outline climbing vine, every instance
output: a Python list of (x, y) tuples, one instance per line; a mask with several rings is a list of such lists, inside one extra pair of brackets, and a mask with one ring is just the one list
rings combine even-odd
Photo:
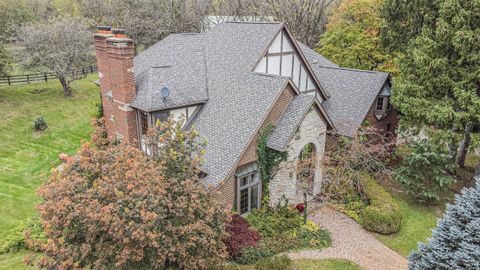
[(288, 152), (283, 152), (277, 151), (267, 147), (268, 138), (274, 128), (274, 124), (270, 124), (263, 129), (260, 133), (259, 139), (256, 151), (257, 152), (258, 160), (257, 160), (260, 176), (262, 182), (263, 192), (262, 205), (268, 205), (269, 199), (269, 193), (268, 184), (272, 176), (278, 168), (281, 162), (286, 160), (288, 156)]

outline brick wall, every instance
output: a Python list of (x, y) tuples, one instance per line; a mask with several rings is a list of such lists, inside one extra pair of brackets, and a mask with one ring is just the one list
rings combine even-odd
[[(136, 94), (133, 70), (134, 44), (132, 40), (124, 37), (117, 37), (112, 34), (103, 34), (95, 34), (95, 43), (97, 63), (99, 72), (100, 82), (100, 86), (102, 97), (102, 104), (108, 136), (111, 141), (121, 137), (122, 143), (136, 143), (137, 139), (136, 112), (129, 106)], [(111, 97), (106, 96), (111, 92)]]
[[(270, 123), (276, 124), (284, 112), (294, 96), (294, 90), (289, 86), (283, 90), (262, 124), (260, 130), (260, 132)], [(232, 175), (221, 184), (217, 189), (218, 193), (217, 195), (219, 200), (228, 208), (236, 207), (236, 188), (237, 188), (235, 176)], [(238, 167), (249, 163), (257, 161), (256, 148), (258, 142), (259, 134), (257, 133), (251, 143), (247, 147), (247, 149), (241, 157), (239, 162)]]
[[(385, 135), (390, 134), (387, 136), (392, 136), (392, 138), (396, 139), (397, 135), (396, 130), (398, 123), (398, 112), (393, 108), (392, 108), (388, 111), (387, 115), (382, 118), (378, 121), (375, 115), (375, 103), (374, 103), (369, 110), (369, 111), (366, 116), (365, 119), (369, 121), (369, 123), (381, 132), (381, 134)], [(390, 125), (390, 131), (388, 131), (388, 125)]]
[[(263, 131), (270, 123), (276, 124), (282, 115), (293, 98), (294, 94), (293, 89), (292, 90), (289, 85), (281, 94), (268, 114), (264, 122), (263, 122), (259, 131)], [(242, 156), (238, 165), (241, 166), (253, 162), (257, 160), (256, 147), (258, 143), (259, 135), (257, 133), (252, 141), (248, 146), (247, 149)]]

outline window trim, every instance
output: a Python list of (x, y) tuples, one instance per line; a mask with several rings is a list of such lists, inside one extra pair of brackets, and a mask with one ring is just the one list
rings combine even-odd
[[(260, 180), (258, 169), (254, 171), (251, 171), (238, 176), (236, 176), (237, 191), (236, 198), (237, 210), (240, 215), (245, 215), (249, 213), (252, 209), (251, 207), (252, 187), (256, 185), (258, 185), (257, 205), (257, 209), (261, 207), (262, 183)], [(245, 213), (241, 213), (240, 205), (241, 197), (241, 191), (245, 189), (249, 190), (248, 191), (248, 203), (247, 210)], [(243, 186), (241, 186), (241, 179), (247, 177), (252, 177), (252, 174), (254, 180), (247, 184)]]
[[(381, 111), (381, 112), (385, 111), (384, 109), (385, 97), (383, 96), (378, 96), (376, 100), (375, 110), (378, 112)], [(379, 103), (380, 99), (381, 100), (381, 104), (380, 105)], [(382, 107), (380, 108), (379, 109), (379, 105)]]

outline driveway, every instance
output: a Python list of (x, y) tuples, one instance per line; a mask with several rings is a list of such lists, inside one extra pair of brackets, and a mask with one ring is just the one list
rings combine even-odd
[(310, 219), (330, 231), (332, 238), (332, 247), (321, 250), (309, 250), (288, 254), (291, 259), (344, 259), (352, 261), (356, 263), (366, 270), (404, 270), (408, 269), (408, 262), (406, 258), (393, 251), (379, 241), (370, 233), (364, 229), (352, 219), (343, 214), (328, 207), (324, 206), (310, 215)]

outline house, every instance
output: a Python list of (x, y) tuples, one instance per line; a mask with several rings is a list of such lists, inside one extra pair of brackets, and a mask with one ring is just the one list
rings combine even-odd
[[(194, 127), (207, 141), (203, 182), (217, 188), (223, 202), (234, 207), (242, 214), (260, 206), (262, 188), (258, 170), (256, 148), (260, 133), (271, 124), (275, 126), (268, 138), (267, 145), (271, 149), (288, 152), (288, 162), (295, 162), (307, 146), (319, 161), (324, 151), (327, 133), (352, 137), (365, 120), (387, 133), (394, 133), (397, 121), (396, 112), (389, 104), (390, 86), (388, 73), (356, 70), (342, 68), (295, 40), (283, 23), (273, 22), (225, 22), (204, 33), (172, 34), (134, 57), (134, 42), (125, 36), (124, 31), (101, 26), (95, 37), (95, 44), (103, 107), (109, 138), (119, 140), (123, 143), (137, 143), (142, 150), (149, 153), (149, 148), (144, 142), (145, 131), (158, 120), (163, 121), (169, 117), (178, 118), (181, 114), (187, 119), (184, 128)], [(273, 205), (284, 196), (292, 203), (302, 201), (302, 195), (299, 191), (295, 169), (282, 168), (269, 183), (270, 201)], [(312, 196), (320, 191), (322, 176), (321, 166), (315, 166), (313, 180), (309, 189)]]

